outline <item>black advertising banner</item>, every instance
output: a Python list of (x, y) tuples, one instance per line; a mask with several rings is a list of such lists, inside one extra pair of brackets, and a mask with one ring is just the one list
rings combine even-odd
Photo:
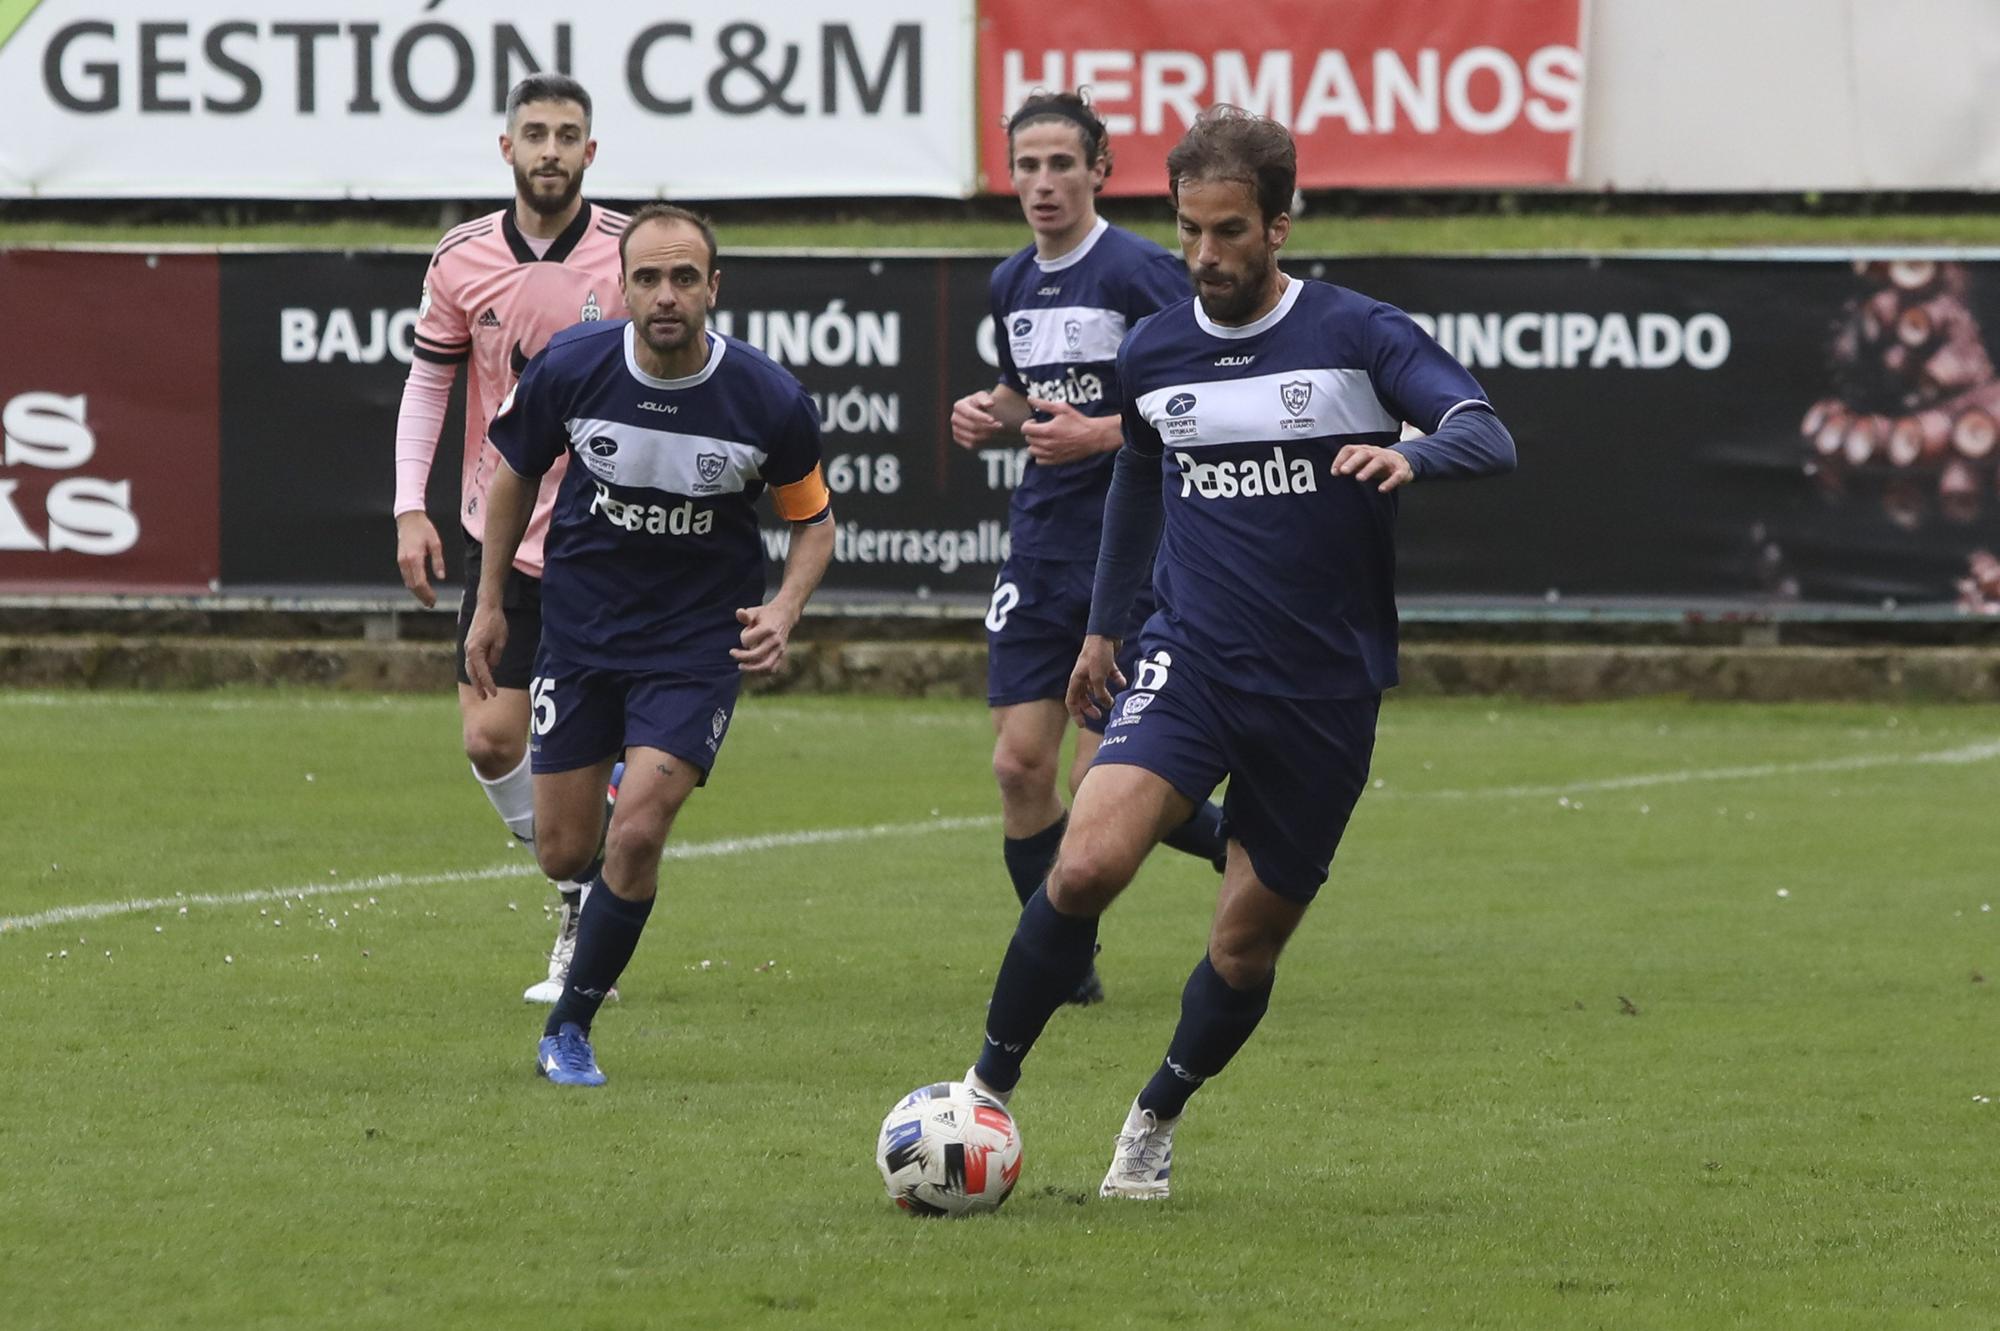
[[(227, 254), (222, 257), (222, 566), (228, 589), (279, 587), (399, 588), (393, 523), (395, 426), (428, 255), (411, 254)], [(463, 421), (463, 378), (461, 374), (434, 467), (427, 506), (444, 543), (450, 580), (460, 577), (461, 539), (456, 510)]]
[(2000, 265), (1923, 261), (1857, 263), (1846, 258), (1335, 260), (1297, 267), (1401, 305), (1474, 372), (1518, 438), (1522, 470), (1502, 484), (1414, 489), (1403, 510), (1400, 586), (1409, 593), (1673, 598), (1771, 603), (1839, 602), (1881, 607), (1953, 601), (2000, 544), (1995, 486), (1996, 386), (1986, 343), (2000, 334)]
[[(2000, 385), (1988, 347), (2000, 333), (2000, 263), (1917, 259), (1870, 263), (1815, 256), (1754, 258), (1293, 259), (1289, 271), (1351, 286), (1404, 308), (1475, 373), (1520, 442), (1521, 471), (1502, 482), (1413, 488), (1403, 504), (1400, 587), (1433, 596), (1639, 598), (1768, 606), (1796, 602), (1907, 606), (2000, 597)], [(828, 476), (842, 528), (828, 590), (870, 596), (984, 595), (1005, 552), (1005, 506), (1022, 458), (1017, 449), (960, 450), (948, 440), (949, 403), (995, 379), (985, 280), (997, 257), (731, 255), (724, 237), (718, 329), (761, 348), (798, 376), (822, 408)], [(425, 258), (415, 254), (222, 256), (222, 568), (225, 587), (397, 587), (390, 519), (394, 421)], [(453, 560), (459, 428), (450, 423), (435, 467), (430, 506)], [(774, 520), (764, 534), (774, 577), (787, 535)]]

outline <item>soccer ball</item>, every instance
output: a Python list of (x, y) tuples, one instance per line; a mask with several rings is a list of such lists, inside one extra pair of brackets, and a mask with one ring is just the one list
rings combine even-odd
[(921, 1087), (902, 1098), (884, 1119), (877, 1141), (877, 1161), (890, 1198), (907, 1211), (926, 1216), (956, 1216), (995, 1211), (1014, 1189), (1022, 1165), (1022, 1145), (1017, 1125), (1001, 1103), (961, 1082), (946, 1082)]

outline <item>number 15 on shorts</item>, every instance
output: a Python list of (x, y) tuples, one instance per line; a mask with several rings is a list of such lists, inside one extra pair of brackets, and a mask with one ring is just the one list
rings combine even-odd
[(531, 733), (537, 737), (546, 735), (555, 723), (557, 716), (554, 692), (557, 680), (544, 677), (536, 677), (530, 681), (529, 691), (531, 702)]

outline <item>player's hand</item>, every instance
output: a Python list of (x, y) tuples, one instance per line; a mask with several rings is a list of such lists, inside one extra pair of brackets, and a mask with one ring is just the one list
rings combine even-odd
[(1125, 686), (1126, 681), (1115, 662), (1118, 640), (1096, 635), (1087, 635), (1066, 689), (1066, 706), (1071, 716), (1080, 724), (1087, 720), (1098, 720), (1108, 715), (1115, 692)]
[(1351, 444), (1342, 448), (1331, 465), (1333, 475), (1351, 477), (1360, 483), (1379, 481), (1377, 489), (1386, 494), (1414, 480), (1414, 469), (1407, 456), (1394, 448), (1357, 444)]
[(995, 401), (992, 392), (983, 390), (961, 397), (953, 405), (950, 422), (953, 441), (963, 448), (972, 449), (986, 444), (1005, 427), (993, 413)]
[(1020, 431), (1032, 459), (1039, 465), (1060, 465), (1083, 460), (1118, 447), (1119, 435), (1106, 431), (1104, 418), (1086, 416), (1068, 403), (1030, 397), (1027, 404), (1048, 419), (1031, 420), (1023, 424)]
[(446, 570), (441, 542), (433, 525), (422, 510), (413, 510), (397, 515), (397, 561), (404, 584), (425, 608), (434, 608), (437, 598), (429, 577), (445, 578)]
[(476, 609), (468, 629), (465, 645), (466, 670), (479, 699), (486, 700), (497, 696), (498, 690), (493, 678), (493, 667), (501, 658), (508, 636), (504, 612), (481, 605)]
[(738, 662), (740, 670), (747, 673), (775, 673), (785, 662), (790, 634), (798, 619), (798, 612), (777, 602), (736, 610), (736, 618), (744, 627), (741, 634), (742, 647), (731, 650), (731, 656)]

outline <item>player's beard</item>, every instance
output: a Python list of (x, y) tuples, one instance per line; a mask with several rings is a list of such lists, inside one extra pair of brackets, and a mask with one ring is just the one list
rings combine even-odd
[(556, 195), (547, 194), (537, 179), (517, 165), (514, 169), (517, 187), (517, 197), (533, 211), (543, 216), (556, 216), (567, 210), (580, 194), (583, 177), (581, 169), (569, 175), (562, 190)]
[(1242, 324), (1261, 302), (1267, 293), (1276, 266), (1274, 256), (1267, 251), (1257, 262), (1229, 280), (1229, 284), (1213, 294), (1198, 284), (1202, 276), (1227, 276), (1219, 272), (1193, 274), (1197, 280), (1196, 294), (1204, 314), (1215, 323), (1229, 325)]

